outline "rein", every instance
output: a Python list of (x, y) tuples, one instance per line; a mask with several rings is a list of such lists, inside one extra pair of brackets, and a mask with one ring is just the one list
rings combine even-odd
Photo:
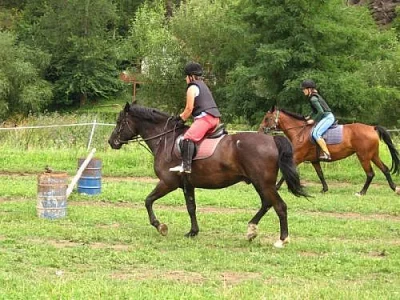
[[(301, 128), (303, 130), (300, 130), (298, 137), (298, 141), (301, 142), (303, 141), (299, 139), (304, 136), (303, 133), (303, 132), (307, 126), (308, 125), (306, 121), (303, 125), (295, 126), (287, 128), (284, 129), (287, 131), (291, 131), (289, 130)], [(267, 128), (268, 130), (277, 131), (278, 131), (277, 126), (278, 128), (278, 123), (280, 114), (280, 110), (278, 109), (276, 112), (275, 117), (274, 126)]]
[[(158, 138), (160, 138), (158, 142), (157, 141), (157, 146), (160, 144), (164, 136), (172, 132), (175, 132), (177, 127), (175, 124), (174, 128), (173, 128), (169, 130), (165, 130), (168, 124), (171, 119), (172, 118), (168, 118), (163, 130), (164, 130), (163, 132), (150, 137), (144, 138), (138, 135), (132, 139), (123, 141), (119, 139), (119, 143), (127, 144), (131, 142), (136, 142), (141, 146), (143, 147), (150, 153), (154, 156), (155, 154), (149, 149), (147, 145), (146, 145), (141, 142), (144, 142)], [(128, 121), (126, 120), (125, 122), (131, 132), (134, 133), (134, 131), (131, 127)], [(121, 126), (119, 131), (118, 133), (122, 130), (122, 126)], [(166, 148), (167, 144), (166, 141), (164, 147)], [(172, 150), (173, 146), (172, 146), (171, 151), (172, 153)]]

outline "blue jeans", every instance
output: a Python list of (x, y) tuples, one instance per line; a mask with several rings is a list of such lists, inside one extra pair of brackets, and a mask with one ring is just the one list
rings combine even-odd
[(329, 114), (319, 121), (314, 128), (312, 134), (312, 138), (313, 136), (314, 140), (317, 140), (322, 137), (322, 136), (334, 122), (335, 120), (334, 114), (330, 113)]

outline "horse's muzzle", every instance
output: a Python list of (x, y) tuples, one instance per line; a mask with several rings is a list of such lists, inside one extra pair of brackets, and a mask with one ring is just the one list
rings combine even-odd
[(108, 142), (112, 149), (120, 149), (122, 147), (123, 143), (120, 142), (116, 139), (109, 139)]
[(266, 127), (260, 127), (258, 131), (260, 133), (269, 134), (272, 130), (272, 128)]

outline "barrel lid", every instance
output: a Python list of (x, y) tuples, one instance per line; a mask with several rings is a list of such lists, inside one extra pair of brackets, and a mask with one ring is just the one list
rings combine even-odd
[(38, 175), (38, 178), (61, 178), (68, 177), (68, 173), (67, 172), (59, 171), (46, 171)]

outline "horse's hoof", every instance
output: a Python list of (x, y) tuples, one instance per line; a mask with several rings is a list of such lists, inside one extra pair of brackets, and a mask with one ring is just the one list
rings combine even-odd
[(355, 196), (359, 197), (364, 196), (359, 192), (358, 192), (354, 194), (356, 195)]
[(256, 238), (258, 234), (257, 231), (257, 225), (255, 224), (248, 224), (248, 229), (247, 234), (246, 236), (247, 240), (251, 242), (254, 238)]
[(160, 224), (157, 229), (159, 233), (163, 236), (166, 236), (168, 233), (168, 226), (165, 224)]
[(396, 189), (395, 190), (396, 194), (400, 195), (400, 187), (396, 187)]
[(185, 237), (189, 238), (194, 237), (198, 235), (198, 232), (191, 231), (189, 232), (186, 234), (185, 233)]
[(287, 238), (282, 241), (283, 240), (278, 240), (278, 241), (274, 243), (274, 247), (279, 248), (284, 248), (284, 245), (290, 242), (290, 238), (288, 236)]

